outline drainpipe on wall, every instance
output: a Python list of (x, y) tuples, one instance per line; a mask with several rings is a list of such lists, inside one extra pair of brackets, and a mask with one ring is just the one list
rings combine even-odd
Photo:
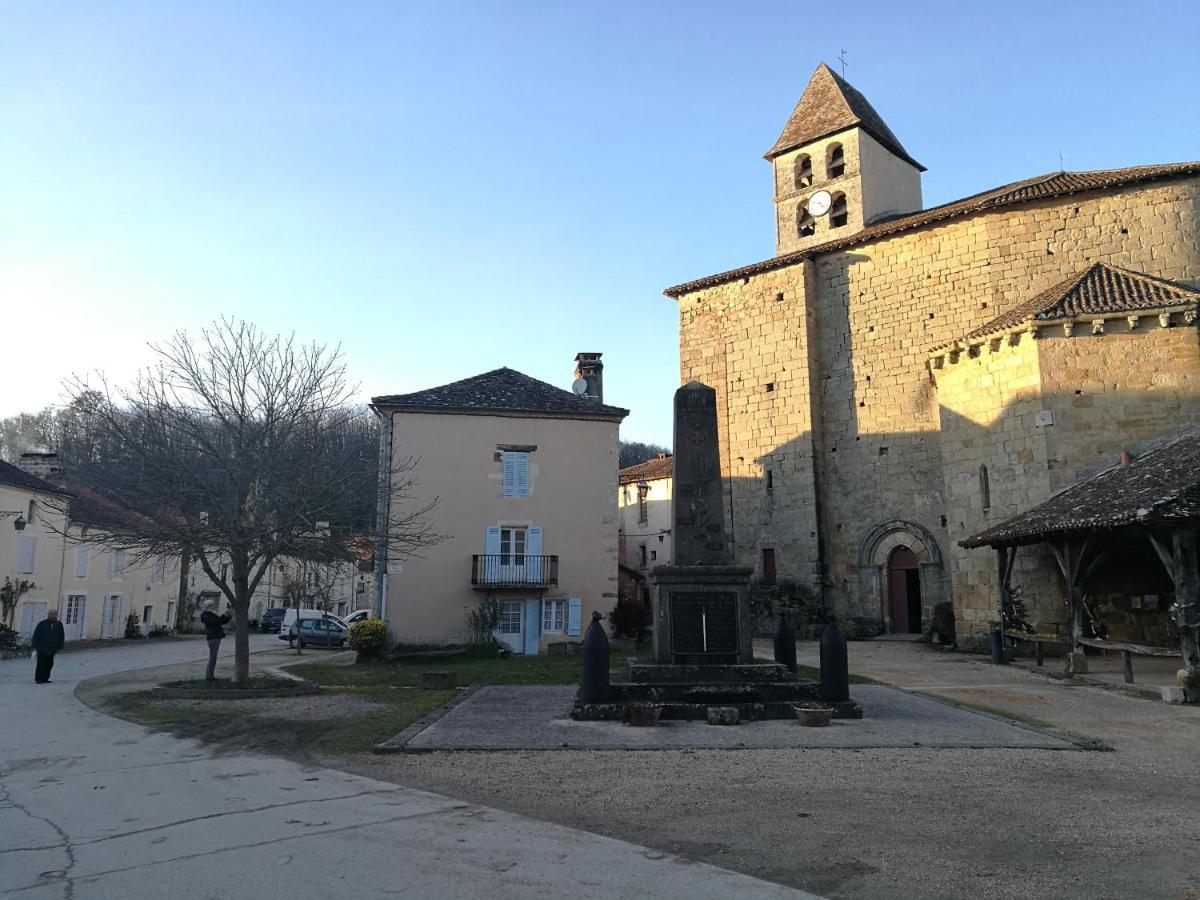
[(377, 483), (377, 512), (375, 552), (375, 599), (376, 615), (380, 618), (386, 618), (386, 610), (388, 559), (388, 524), (390, 520), (392, 439), (393, 427), (393, 414), (389, 411), (384, 413), (375, 407), (371, 407), (375, 414), (381, 418), (379, 460), (379, 471)]

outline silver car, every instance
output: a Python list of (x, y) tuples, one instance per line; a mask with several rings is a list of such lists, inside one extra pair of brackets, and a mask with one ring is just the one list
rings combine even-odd
[(301, 648), (309, 646), (320, 646), (336, 648), (344, 648), (347, 636), (347, 630), (339, 621), (329, 617), (319, 619), (315, 618), (302, 618), (295, 623), (296, 633)]

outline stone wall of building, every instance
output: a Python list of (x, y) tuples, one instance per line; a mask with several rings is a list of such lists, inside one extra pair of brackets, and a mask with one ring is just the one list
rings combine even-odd
[[(729, 480), (731, 524), (740, 562), (749, 562), (769, 523), (782, 578), (823, 560), (827, 601), (842, 611), (883, 622), (873, 554), (882, 533), (911, 532), (913, 543), (936, 544), (930, 560), (957, 555), (948, 530), (937, 392), (927, 361), (928, 348), (953, 340), (1092, 263), (1108, 263), (1200, 286), (1200, 179), (1191, 178), (1068, 197), (999, 210), (889, 237), (772, 271), (698, 290), (680, 297), (681, 377), (698, 379), (717, 388), (721, 418), (723, 472)], [(930, 562), (928, 600), (934, 600), (949, 573)], [(779, 468), (769, 504), (762, 483), (767, 460)]]
[[(940, 437), (951, 581), (959, 633), (969, 636), (986, 631), (999, 617), (999, 574), (996, 552), (989, 548), (962, 550), (957, 542), (999, 523), (1047, 499), (1051, 493), (1048, 475), (1046, 427), (1037, 414), (1043, 409), (1038, 345), (1031, 336), (1015, 335), (1013, 344), (1006, 338), (972, 352), (956, 353), (935, 371), (940, 412)], [(1032, 548), (1019, 552), (1010, 583), (1021, 585), (1039, 631), (1050, 634), (1064, 620), (1053, 580), (1044, 584), (1048, 555)]]
[[(1200, 423), (1200, 331), (1183, 323), (1183, 315), (1176, 313), (1163, 328), (1157, 316), (1142, 316), (1132, 331), (1124, 319), (1108, 320), (1104, 335), (1092, 335), (1089, 329), (1076, 328), (1072, 337), (1053, 336), (1037, 340), (1043, 376), (1043, 406), (1053, 413), (1054, 424), (1046, 429), (1050, 487), (1054, 492), (1115, 464), (1123, 451), (1138, 453), (1149, 442)], [(1048, 329), (1051, 335), (1063, 333), (1058, 329)]]

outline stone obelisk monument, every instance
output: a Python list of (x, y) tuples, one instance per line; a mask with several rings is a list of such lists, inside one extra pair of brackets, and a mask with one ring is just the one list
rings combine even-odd
[(651, 575), (654, 588), (654, 660), (656, 664), (690, 666), (748, 664), (753, 662), (748, 584), (752, 569), (733, 567), (726, 536), (717, 426), (716, 394), (713, 389), (694, 380), (676, 390), (674, 405), (673, 565), (656, 568)]

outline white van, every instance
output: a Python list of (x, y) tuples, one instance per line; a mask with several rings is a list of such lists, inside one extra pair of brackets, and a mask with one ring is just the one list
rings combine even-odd
[(349, 626), (361, 621), (371, 618), (371, 610), (367, 609), (359, 609), (341, 617), (345, 624)]
[(325, 618), (333, 621), (348, 631), (349, 627), (342, 619), (335, 615), (319, 609), (302, 609), (288, 608), (282, 621), (279, 635), (279, 639), (291, 642), (295, 638), (294, 627), (297, 619), (320, 619)]

